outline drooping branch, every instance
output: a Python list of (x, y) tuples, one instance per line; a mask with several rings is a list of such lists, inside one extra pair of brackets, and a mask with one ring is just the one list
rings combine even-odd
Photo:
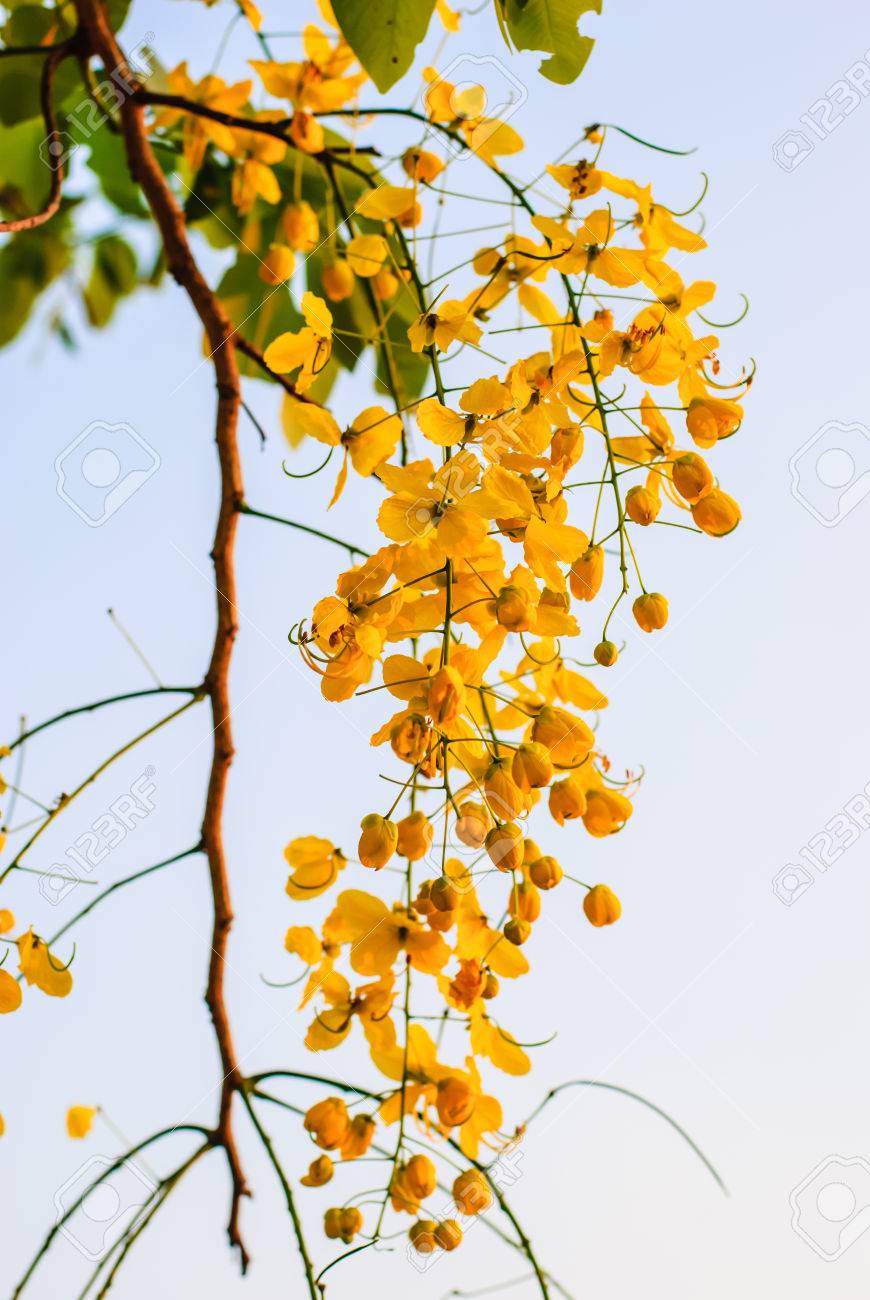
[[(75, 38), (49, 50), (42, 71), (40, 86), (40, 106), (47, 133), (45, 144), (50, 170), (50, 185), (48, 198), (42, 210), (28, 216), (0, 221), (0, 233), (16, 233), (36, 228), (50, 220), (60, 208), (65, 167), (63, 143), (59, 134), (53, 100), (54, 80), (60, 64), (74, 51), (77, 42)], [(20, 48), (7, 53), (22, 53)]]
[[(212, 705), (213, 749), (201, 838), (208, 862), (213, 906), (213, 919), (206, 999), (213, 1023), (222, 1070), (219, 1111), (211, 1142), (226, 1152), (232, 1186), (228, 1233), (232, 1245), (239, 1249), (242, 1271), (246, 1269), (249, 1258), (241, 1236), (239, 1221), (241, 1198), (248, 1194), (232, 1124), (232, 1100), (241, 1078), (224, 995), (224, 975), (227, 944), (233, 917), (223, 835), (223, 810), (233, 746), (228, 678), (233, 645), (237, 631), (234, 544), (243, 484), (236, 435), (240, 395), (233, 326), (195, 261), (186, 233), (184, 218), (150, 146), (142, 101), (134, 95), (126, 98), (120, 106), (120, 123), (130, 172), (139, 184), (159, 230), (171, 274), (187, 294), (205, 330), (216, 379), (218, 398), (215, 434), (220, 470), (220, 501), (212, 551), (217, 603), (217, 627), (204, 687)], [(89, 54), (100, 59), (104, 67), (114, 67), (135, 87), (136, 81), (118, 44), (100, 0), (74, 0)]]

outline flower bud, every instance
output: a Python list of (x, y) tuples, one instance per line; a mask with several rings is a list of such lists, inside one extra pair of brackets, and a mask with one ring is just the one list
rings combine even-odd
[(692, 517), (699, 528), (708, 535), (715, 537), (726, 536), (735, 529), (742, 517), (738, 503), (730, 496), (717, 488), (712, 488), (702, 499), (692, 506)]
[(600, 927), (615, 923), (621, 916), (621, 905), (618, 898), (608, 886), (601, 884), (597, 884), (588, 891), (583, 901), (583, 909), (587, 918), (593, 926)]
[(636, 622), (642, 630), (649, 633), (653, 631), (662, 629), (668, 621), (668, 603), (665, 597), (659, 593), (644, 593), (634, 600), (632, 608)]
[(713, 486), (713, 475), (706, 461), (696, 453), (688, 452), (677, 458), (672, 464), (672, 475), (674, 486), (681, 497), (692, 506), (708, 493)]
[(391, 858), (396, 850), (398, 839), (398, 828), (393, 822), (380, 815), (372, 813), (365, 816), (361, 822), (362, 833), (358, 845), (358, 856), (362, 865), (376, 869), (382, 868)]
[(569, 583), (572, 594), (578, 599), (591, 602), (597, 595), (603, 582), (605, 557), (602, 546), (590, 546), (572, 565), (569, 576)]
[(565, 820), (572, 820), (583, 816), (587, 807), (587, 799), (586, 794), (577, 781), (568, 777), (555, 783), (550, 787), (548, 803), (550, 814), (559, 825), (564, 825)]
[(491, 860), (498, 869), (506, 872), (518, 869), (522, 865), (523, 853), (523, 837), (521, 829), (515, 823), (504, 823), (493, 827), (486, 836), (485, 846)]
[(495, 815), (506, 820), (511, 820), (521, 812), (526, 806), (523, 792), (519, 787), (508, 770), (509, 759), (499, 758), (494, 760), (486, 772), (483, 785), (487, 803)]
[(435, 1240), (440, 1247), (448, 1252), (457, 1248), (462, 1240), (462, 1232), (458, 1223), (451, 1218), (438, 1224), (435, 1233)]
[(530, 923), (522, 918), (513, 917), (506, 922), (503, 928), (503, 934), (507, 940), (517, 946), (522, 946), (530, 936), (532, 927)]
[(350, 1244), (354, 1237), (361, 1229), (363, 1225), (363, 1217), (360, 1211), (355, 1207), (340, 1208), (335, 1207), (326, 1211), (324, 1218), (324, 1228), (326, 1236), (331, 1239), (339, 1238), (346, 1244)]
[(323, 1155), (310, 1163), (307, 1174), (301, 1177), (300, 1181), (304, 1186), (317, 1187), (323, 1186), (331, 1180), (334, 1170), (333, 1162), (328, 1155)]
[(340, 1098), (330, 1097), (311, 1107), (304, 1116), (304, 1127), (312, 1136), (316, 1144), (323, 1149), (328, 1150), (338, 1148), (345, 1139), (349, 1126), (348, 1113), (344, 1102)]
[(429, 899), (433, 907), (440, 912), (453, 912), (457, 906), (459, 899), (459, 893), (452, 881), (443, 874), (431, 883), (429, 894)]
[(583, 816), (584, 825), (588, 833), (596, 837), (604, 837), (621, 829), (633, 812), (633, 805), (627, 797), (618, 791), (609, 789), (596, 789), (588, 791), (587, 806)]
[(583, 720), (558, 707), (544, 705), (539, 711), (532, 725), (532, 739), (539, 742), (547, 748), (554, 763), (562, 767), (575, 767), (587, 756), (594, 744), (594, 734)]
[(269, 285), (278, 285), (290, 279), (295, 269), (295, 256), (291, 248), (280, 244), (272, 244), (266, 254), (259, 268), (259, 278)]
[(541, 910), (540, 895), (535, 883), (524, 881), (515, 888), (510, 891), (509, 902), (509, 907), (512, 914), (521, 919), (533, 923), (539, 918)]
[(521, 743), (514, 752), (511, 769), (511, 773), (514, 783), (523, 791), (548, 786), (553, 774), (553, 766), (549, 752), (544, 745), (534, 741)]
[(350, 297), (354, 291), (355, 277), (349, 265), (344, 261), (336, 261), (324, 265), (321, 269), (321, 284), (326, 297), (333, 302), (340, 302)]
[(457, 718), (465, 704), (465, 685), (461, 676), (455, 668), (446, 664), (435, 673), (429, 686), (427, 701), (427, 712), (437, 726), (449, 724)]
[(415, 1154), (409, 1160), (402, 1173), (403, 1182), (414, 1199), (421, 1202), (435, 1191), (437, 1184), (437, 1178), (435, 1166), (427, 1156), (420, 1154)]
[(490, 817), (485, 807), (482, 803), (471, 801), (461, 803), (459, 810), (460, 814), (455, 823), (455, 832), (461, 843), (473, 849), (478, 849), (483, 846), (487, 832), (490, 827)]
[(489, 1209), (493, 1199), (491, 1190), (483, 1174), (475, 1169), (470, 1169), (457, 1176), (453, 1183), (452, 1190), (453, 1198), (460, 1211), (468, 1217), (472, 1217)]
[(423, 1255), (432, 1254), (438, 1247), (435, 1236), (438, 1225), (434, 1220), (417, 1220), (409, 1230), (409, 1239), (416, 1252)]
[(497, 996), (500, 988), (500, 984), (498, 978), (491, 972), (487, 972), (486, 979), (481, 992), (481, 997), (487, 1000), (491, 1000)]
[(394, 297), (399, 287), (399, 280), (392, 270), (386, 267), (382, 267), (371, 280), (371, 284), (375, 297), (379, 301), (387, 301)]
[(317, 216), (309, 203), (303, 200), (297, 203), (292, 203), (285, 208), (281, 218), (281, 226), (287, 242), (291, 248), (297, 251), (310, 252), (317, 246), (319, 238), (319, 225)]
[(549, 890), (559, 884), (563, 877), (563, 870), (557, 859), (547, 855), (539, 858), (530, 865), (528, 872), (530, 880), (538, 889)]
[(428, 184), (438, 176), (444, 169), (444, 165), (440, 158), (432, 152), (417, 147), (413, 147), (406, 150), (401, 159), (403, 170), (411, 179)]
[(413, 862), (418, 861), (424, 857), (432, 844), (434, 829), (423, 811), (415, 810), (399, 821), (397, 825), (398, 837), (396, 851), (399, 856)]
[(448, 1075), (437, 1082), (436, 1108), (440, 1121), (447, 1127), (455, 1127), (465, 1123), (469, 1119), (475, 1108), (476, 1098), (474, 1091), (465, 1079), (455, 1075)]
[(530, 596), (523, 588), (513, 585), (507, 585), (500, 588), (494, 605), (497, 623), (509, 631), (518, 633), (532, 630), (535, 619), (535, 610)]
[(738, 428), (742, 419), (742, 409), (738, 404), (727, 400), (713, 397), (693, 398), (689, 403), (686, 415), (686, 426), (695, 443), (705, 449), (714, 446), (718, 440), (732, 435)]
[(594, 658), (601, 666), (612, 667), (616, 662), (618, 658), (618, 650), (615, 644), (608, 640), (603, 640), (595, 646), (593, 653)]
[(638, 485), (629, 489), (625, 499), (625, 512), (632, 521), (641, 526), (648, 526), (654, 522), (661, 508), (661, 501), (655, 494), (645, 487)]

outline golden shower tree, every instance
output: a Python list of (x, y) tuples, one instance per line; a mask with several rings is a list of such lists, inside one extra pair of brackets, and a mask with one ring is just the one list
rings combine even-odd
[[(574, 875), (577, 837), (618, 834), (630, 820), (639, 774), (615, 775), (599, 734), (606, 673), (622, 651), (616, 629), (628, 609), (639, 632), (653, 634), (668, 622), (668, 601), (644, 573), (643, 530), (666, 527), (687, 546), (730, 534), (741, 515), (706, 458), (740, 427), (751, 372), (725, 381), (707, 308), (716, 288), (677, 269), (706, 246), (693, 218), (654, 199), (650, 186), (607, 170), (607, 141), (616, 134), (649, 151), (659, 149), (617, 125), (593, 124), (526, 181), (515, 176), (524, 144), (505, 114), (488, 113), (484, 91), (426, 66), (420, 104), (407, 108), (383, 97), (410, 66), (431, 19), (454, 41), (461, 21), (443, 0), (321, 0), (293, 62), (277, 58), (252, 0), (238, 0), (229, 18), (250, 28), (250, 74), (232, 84), (188, 61), (164, 73), (147, 47), (125, 48), (123, 0), (67, 0), (9, 8), (0, 50), (1, 342), (15, 338), (49, 286), (87, 255), (83, 303), (94, 328), (107, 326), (120, 299), (171, 275), (199, 318), (215, 380), (220, 496), (211, 550), (217, 606), (212, 654), (200, 683), (130, 692), (72, 707), (8, 739), (6, 759), (39, 733), (133, 697), (175, 695), (171, 709), (83, 775), (25, 832), (11, 833), (0, 863), (0, 886), (18, 871), (40, 871), (40, 837), (113, 762), (192, 707), (210, 708), (213, 748), (199, 841), (111, 885), (52, 937), (22, 929), (9, 909), (0, 910), (0, 1012), (25, 1014), (30, 997), (74, 995), (74, 970), (54, 946), (113, 893), (195, 854), (206, 860), (214, 908), (206, 991), (219, 1060), (221, 1096), (212, 1127), (176, 1123), (139, 1141), (117, 1164), (179, 1131), (191, 1137), (191, 1154), (154, 1186), (147, 1202), (95, 1267), (86, 1294), (105, 1295), (137, 1240), (195, 1163), (218, 1153), (229, 1171), (228, 1239), (247, 1268), (241, 1207), (249, 1191), (236, 1125), (251, 1123), (284, 1193), (308, 1296), (322, 1296), (336, 1264), (398, 1234), (420, 1260), (460, 1247), (465, 1225), (478, 1218), (527, 1261), (541, 1295), (570, 1294), (547, 1270), (507, 1199), (498, 1168), (535, 1118), (506, 1120), (494, 1079), (529, 1072), (531, 1049), (508, 1029), (511, 982), (531, 977), (534, 926), (554, 889), (576, 898), (577, 924), (612, 925), (622, 908), (610, 887)], [(223, 989), (234, 905), (224, 837), (224, 801), (234, 755), (230, 669), (237, 628), (234, 544), (242, 518), (275, 520), (298, 531), (300, 547), (335, 543), (351, 562), (311, 611), (288, 611), (289, 637), (330, 703), (377, 691), (385, 709), (371, 746), (388, 747), (397, 765), (380, 808), (364, 809), (353, 855), (305, 825), (286, 847), (290, 982), (302, 982), (309, 1052), (326, 1053), (362, 1032), (374, 1070), (370, 1085), (353, 1086), (300, 1059), (249, 1074), (241, 1069)], [(245, 386), (271, 384), (290, 446), (318, 441), (338, 468), (329, 506), (361, 476), (380, 484), (376, 551), (257, 509), (247, 502), (237, 432)], [(592, 43), (577, 24), (599, 0), (494, 0), (493, 40), (540, 52), (542, 76), (566, 85), (580, 73)], [(268, 1105), (296, 1114), (316, 1147), (309, 1169), (288, 1174), (261, 1118)], [(322, 1231), (342, 1245), (318, 1267), (303, 1224), (306, 1189), (329, 1186)], [(88, 243), (77, 224), (82, 183), (115, 209), (117, 230)], [(376, 377), (369, 405), (350, 410), (339, 378), (370, 352)], [(448, 245), (443, 220), (480, 200), (498, 215)], [(544, 855), (531, 834), (541, 815), (565, 828), (562, 856)], [(374, 1190), (343, 1192), (344, 1165), (365, 1159), (379, 1169)], [(155, 227), (160, 255), (143, 271), (125, 230)], [(87, 1191), (53, 1225), (14, 1293), (21, 1294)], [(231, 251), (217, 284), (202, 273), (200, 251), (209, 245)], [(480, 195), (450, 184), (458, 161), (477, 170)], [(610, 1087), (653, 1108), (705, 1157), (665, 1113), (630, 1091), (593, 1079), (557, 1085)], [(94, 1112), (76, 1106), (67, 1117), (71, 1136), (86, 1133)], [(88, 152), (71, 188), (69, 153), (82, 143)], [(48, 325), (64, 340), (70, 329), (58, 315)]]

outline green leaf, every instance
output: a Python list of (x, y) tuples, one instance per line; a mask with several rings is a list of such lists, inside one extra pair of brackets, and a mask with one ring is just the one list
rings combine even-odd
[(15, 235), (0, 249), (0, 283), (4, 286), (0, 297), (0, 347), (4, 346), (20, 333), (42, 291), (66, 270), (72, 259), (70, 243), (71, 226), (68, 206), (66, 204), (49, 224)]
[(583, 15), (589, 12), (601, 13), (602, 0), (495, 0), (496, 6), (500, 6), (511, 39), (518, 50), (533, 50), (543, 52), (551, 56), (541, 62), (539, 70), (544, 77), (558, 84), (570, 84), (581, 74), (594, 44), (593, 38), (579, 34), (578, 24)]
[(83, 292), (83, 300), (90, 324), (97, 328), (102, 328), (110, 322), (120, 299), (131, 293), (137, 284), (137, 262), (133, 249), (120, 236), (108, 235), (98, 240), (95, 246), (94, 261), (89, 282)]
[(396, 83), (409, 69), (413, 61), (416, 48), (425, 35), (435, 6), (435, 0), (333, 0), (333, 10), (341, 31), (365, 70), (372, 78), (378, 90), (383, 93)]

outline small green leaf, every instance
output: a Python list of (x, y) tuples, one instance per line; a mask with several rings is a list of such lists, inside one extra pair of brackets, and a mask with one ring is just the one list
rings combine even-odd
[(383, 94), (410, 69), (417, 46), (426, 34), (436, 0), (333, 0), (333, 10), (341, 31), (365, 70), (372, 78), (378, 90)]
[(589, 12), (601, 13), (602, 0), (495, 0), (497, 9), (501, 9), (511, 39), (518, 50), (535, 50), (551, 55), (540, 63), (539, 70), (544, 77), (558, 84), (568, 84), (576, 80), (585, 66), (594, 43), (593, 38), (579, 34), (578, 25), (583, 15)]
[(110, 322), (120, 299), (131, 293), (137, 284), (137, 262), (133, 249), (120, 236), (108, 235), (98, 240), (95, 246), (94, 259), (90, 279), (83, 293), (84, 305), (91, 325), (101, 329)]

